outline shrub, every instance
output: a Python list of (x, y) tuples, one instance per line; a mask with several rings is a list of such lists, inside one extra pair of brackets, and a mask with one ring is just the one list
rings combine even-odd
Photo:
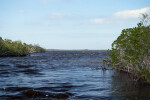
[(44, 52), (45, 50), (45, 49), (37, 45), (30, 45), (32, 44), (29, 45), (25, 43), (23, 43), (20, 41), (12, 41), (8, 39), (4, 39), (4, 41), (0, 36), (0, 56), (23, 56), (28, 55), (33, 52)]
[(134, 72), (137, 74), (138, 74), (148, 81), (150, 82), (150, 25), (145, 24), (147, 23), (148, 16), (145, 14), (144, 13), (142, 22), (138, 23), (136, 27), (125, 29), (123, 29), (121, 34), (112, 44), (112, 50), (109, 51), (110, 59), (111, 62), (111, 66), (116, 67), (116, 68), (125, 70), (129, 72)]

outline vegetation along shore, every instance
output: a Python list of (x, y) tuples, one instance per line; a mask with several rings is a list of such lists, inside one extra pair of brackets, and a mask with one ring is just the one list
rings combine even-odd
[(109, 50), (109, 54), (110, 58), (109, 57), (107, 61), (110, 63), (110, 66), (114, 67), (117, 69), (130, 73), (135, 76), (135, 80), (138, 81), (143, 82), (150, 83), (150, 26), (148, 23), (149, 19), (150, 19), (147, 14), (143, 14), (143, 18), (141, 22), (137, 24), (137, 26), (132, 28), (124, 29), (123, 28), (122, 33), (112, 44), (112, 48), (113, 49)]
[(29, 53), (38, 52), (43, 52), (46, 50), (38, 45), (35, 45), (23, 43), (20, 41), (13, 41), (9, 39), (2, 39), (2, 37), (0, 37), (0, 57), (10, 57), (21, 56), (25, 56), (31, 54)]

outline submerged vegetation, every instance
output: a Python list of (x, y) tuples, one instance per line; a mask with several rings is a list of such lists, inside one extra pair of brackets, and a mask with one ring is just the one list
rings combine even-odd
[(147, 14), (143, 14), (143, 18), (141, 22), (137, 24), (137, 27), (136, 27), (125, 29), (122, 30), (122, 34), (112, 43), (112, 50), (109, 50), (110, 60), (109, 59), (111, 66), (112, 66), (120, 70), (128, 72), (134, 74), (135, 77), (136, 75), (136, 81), (143, 79), (148, 82), (150, 82), (150, 25), (148, 25), (149, 18)]
[(29, 53), (38, 52), (44, 52), (45, 50), (45, 49), (37, 45), (35, 45), (23, 43), (20, 41), (14, 41), (7, 39), (2, 39), (0, 36), (0, 57), (13, 56), (25, 56), (31, 54)]

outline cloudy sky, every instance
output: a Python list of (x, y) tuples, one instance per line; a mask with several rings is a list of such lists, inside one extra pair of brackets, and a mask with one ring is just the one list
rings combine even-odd
[(139, 16), (143, 13), (150, 13), (150, 0), (0, 0), (0, 36), (4, 38), (8, 38), (12, 40), (21, 40), (24, 42), (34, 44), (38, 44), (48, 49), (111, 49), (111, 44), (120, 34), (122, 29), (136, 26), (136, 25), (140, 20)]

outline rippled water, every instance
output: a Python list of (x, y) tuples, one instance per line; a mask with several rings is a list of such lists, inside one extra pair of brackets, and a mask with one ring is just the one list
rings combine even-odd
[(101, 62), (101, 57), (108, 57), (107, 53), (103, 51), (50, 51), (43, 53), (34, 53), (29, 56), (25, 57), (17, 57), (9, 58), (11, 57), (4, 58), (0, 58), (0, 100), (16, 99), (21, 100), (33, 99), (36, 100), (46, 99), (51, 100), (63, 99), (70, 100), (109, 100), (150, 100), (150, 87), (142, 87), (133, 85), (133, 82), (128, 78), (126, 74), (116, 73), (114, 69), (108, 68), (104, 72), (101, 68), (102, 60)]

